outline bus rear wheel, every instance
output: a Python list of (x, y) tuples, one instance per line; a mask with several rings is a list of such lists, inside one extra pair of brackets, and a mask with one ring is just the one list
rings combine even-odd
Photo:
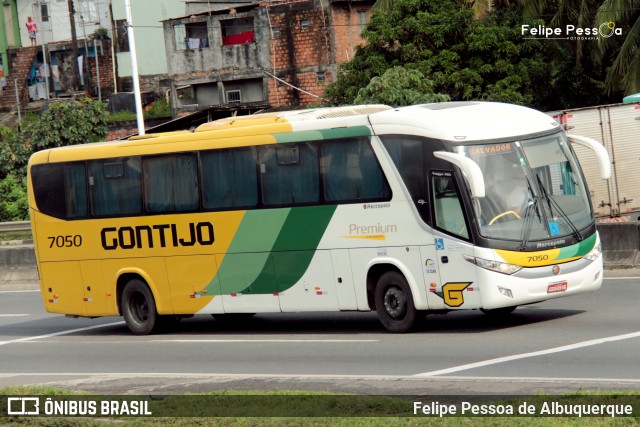
[(122, 313), (127, 326), (133, 334), (140, 335), (146, 335), (152, 333), (156, 328), (159, 323), (159, 316), (155, 305), (155, 301), (152, 292), (146, 284), (139, 280), (135, 279), (128, 282), (125, 286), (122, 296)]
[(383, 274), (378, 281), (375, 290), (375, 304), (378, 317), (383, 326), (390, 332), (399, 333), (404, 333), (410, 331), (414, 325), (417, 314), (409, 286), (404, 276), (396, 271), (390, 271)]

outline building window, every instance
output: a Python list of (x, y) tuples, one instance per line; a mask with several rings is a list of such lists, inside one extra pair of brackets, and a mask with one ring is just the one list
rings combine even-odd
[(227, 103), (232, 104), (238, 104), (242, 102), (241, 99), (241, 91), (239, 90), (228, 90), (230, 91), (226, 91), (226, 93)]
[(281, 34), (281, 32), (280, 27), (273, 27), (272, 30), (272, 37), (275, 38), (279, 38)]
[(49, 17), (48, 4), (44, 3), (42, 3), (40, 8), (41, 16), (41, 21), (43, 22), (47, 22), (49, 21)]
[(173, 26), (176, 49), (177, 50), (200, 49), (209, 47), (208, 28), (206, 22), (200, 22), (198, 23), (178, 24)]
[(316, 74), (317, 82), (320, 83), (324, 83), (325, 81), (326, 75), (324, 71), (322, 72), (317, 72)]
[(305, 19), (300, 21), (300, 26), (301, 30), (307, 30), (309, 28), (310, 24), (308, 19)]
[(127, 29), (127, 23), (126, 19), (115, 20), (115, 30), (117, 42), (117, 52), (130, 52), (129, 45)]
[(248, 18), (243, 18), (224, 20), (220, 21), (222, 33), (222, 42), (223, 46), (255, 43), (255, 30), (253, 17), (246, 17)]
[(97, 4), (96, 0), (80, 0), (79, 11), (80, 14), (85, 23), (99, 23), (99, 17), (97, 11)]

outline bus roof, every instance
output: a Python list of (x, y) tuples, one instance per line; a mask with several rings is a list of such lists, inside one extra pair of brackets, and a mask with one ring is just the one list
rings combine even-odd
[(369, 121), (377, 134), (384, 129), (384, 133), (389, 133), (392, 126), (403, 126), (412, 127), (417, 134), (437, 139), (459, 142), (493, 139), (510, 138), (550, 131), (559, 129), (558, 123), (552, 118), (542, 112), (525, 107), (510, 104), (487, 102), (465, 101), (467, 102), (449, 102), (426, 104), (392, 109), (369, 116)]
[(209, 142), (208, 148), (226, 148), (282, 142), (289, 142), (296, 139), (307, 140), (371, 134), (366, 128), (372, 125), (375, 133), (412, 133), (437, 139), (460, 142), (507, 138), (555, 130), (559, 128), (557, 122), (544, 113), (521, 106), (498, 103), (469, 101), (437, 103), (395, 108), (384, 105), (364, 105), (322, 108), (265, 113), (221, 119), (201, 125), (194, 132), (182, 131), (136, 136), (123, 141), (116, 141), (61, 147), (36, 153), (31, 157), (30, 163), (67, 161), (146, 154), (151, 151), (155, 154), (203, 149), (203, 144)]
[(260, 113), (252, 115), (225, 118), (200, 125), (194, 132), (201, 132), (239, 127), (263, 125), (269, 124), (315, 120), (342, 118), (358, 116), (363, 116), (393, 109), (386, 105), (376, 104), (374, 105), (359, 105), (310, 109)]

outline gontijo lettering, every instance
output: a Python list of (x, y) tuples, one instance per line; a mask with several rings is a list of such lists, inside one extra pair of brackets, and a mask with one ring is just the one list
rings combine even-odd
[(176, 224), (161, 224), (150, 226), (144, 225), (132, 227), (127, 226), (118, 228), (114, 227), (106, 227), (101, 230), (101, 237), (102, 247), (106, 250), (142, 248), (153, 248), (157, 244), (163, 248), (169, 246), (174, 247), (199, 245), (204, 246), (212, 245), (215, 241), (213, 224), (209, 222), (201, 222), (197, 223), (189, 223), (186, 230)]

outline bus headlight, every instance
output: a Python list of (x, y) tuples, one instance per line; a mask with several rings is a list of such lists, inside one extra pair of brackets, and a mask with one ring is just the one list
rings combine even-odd
[(510, 275), (516, 273), (523, 268), (520, 266), (514, 265), (502, 262), (496, 261), (465, 255), (464, 258), (468, 261), (482, 268), (497, 272), (504, 274)]
[(597, 260), (601, 255), (602, 251), (602, 247), (600, 243), (598, 243), (591, 251), (583, 257), (587, 259), (593, 261)]

